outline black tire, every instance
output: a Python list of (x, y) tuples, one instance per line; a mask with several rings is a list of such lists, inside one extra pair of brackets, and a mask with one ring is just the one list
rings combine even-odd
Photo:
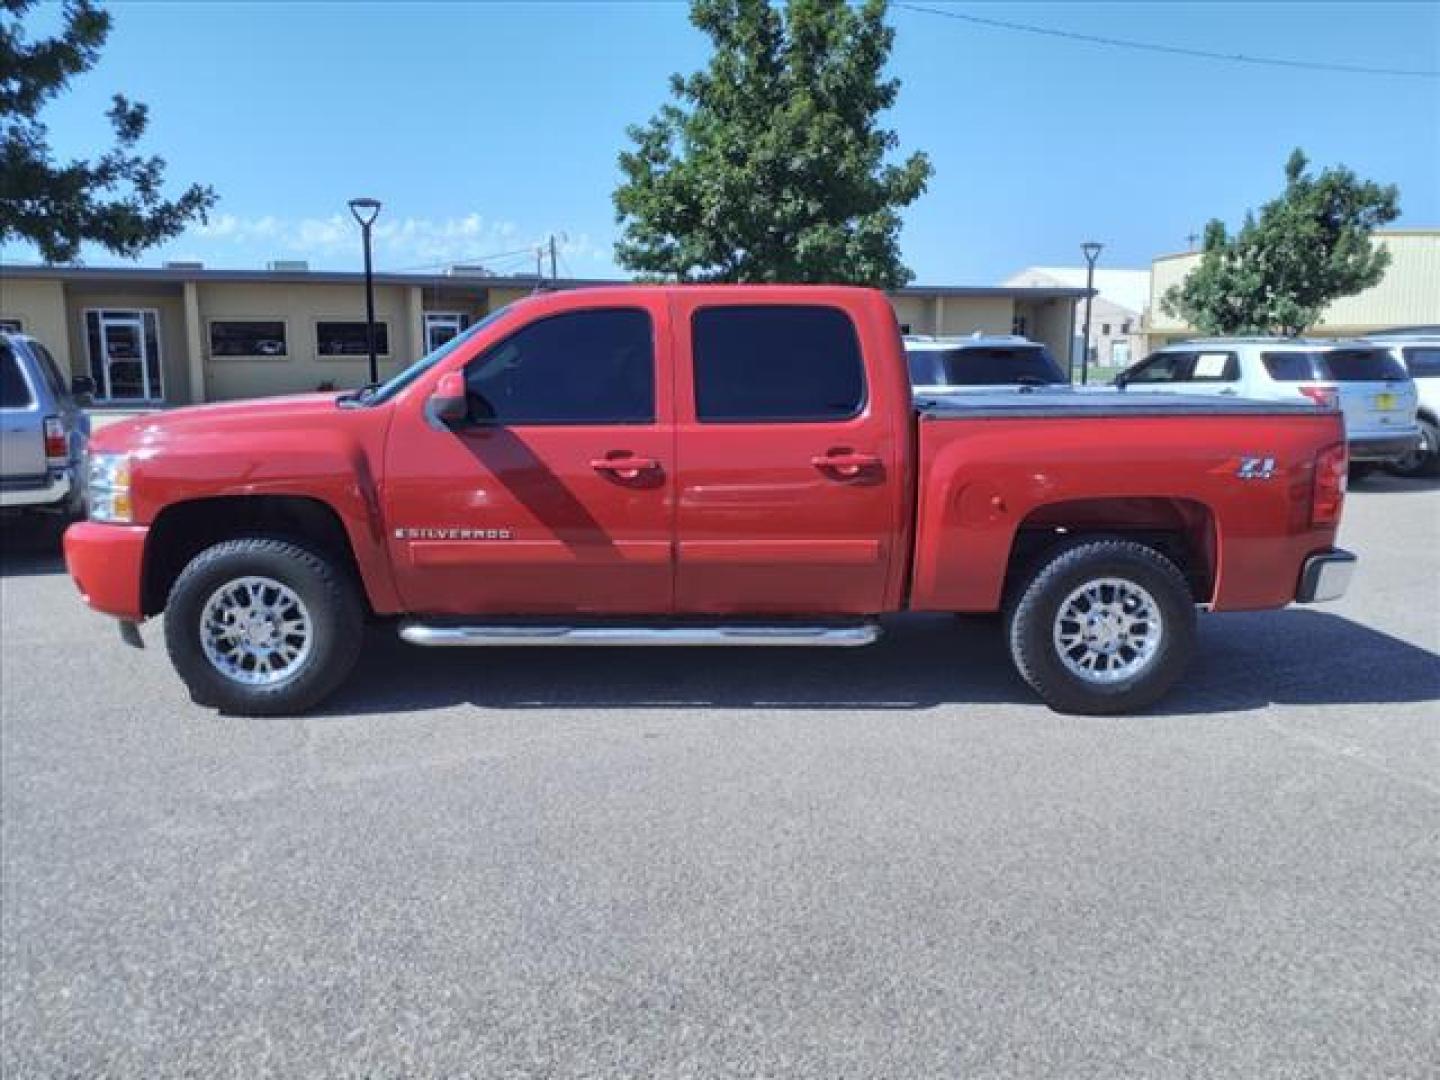
[(1420, 448), (1411, 456), (1388, 466), (1389, 471), (1395, 475), (1407, 478), (1431, 478), (1440, 476), (1440, 427), (1426, 417), (1420, 417), (1419, 422), (1422, 439)]
[[(1178, 567), (1158, 551), (1141, 543), (1118, 539), (1079, 540), (1054, 550), (1017, 590), (1006, 612), (1006, 635), (1013, 661), (1021, 676), (1051, 708), (1064, 713), (1106, 715), (1140, 710), (1162, 697), (1183, 674), (1195, 648), (1196, 608), (1189, 585)], [(1054, 639), (1057, 616), (1069, 597), (1083, 586), (1100, 578), (1115, 578), (1140, 587), (1153, 600), (1159, 616), (1160, 635), (1152, 653), (1131, 673), (1104, 683), (1082, 677), (1068, 668)]]
[[(326, 557), (287, 539), (247, 537), (222, 542), (199, 553), (181, 572), (170, 591), (165, 616), (165, 637), (169, 657), (196, 702), (234, 715), (255, 716), (294, 715), (315, 706), (341, 685), (357, 660), (363, 639), (365, 611), (353, 576)], [(253, 686), (228, 677), (207, 656), (201, 640), (201, 617), (208, 601), (224, 584), (246, 577), (265, 577), (288, 587), (303, 603), (310, 622), (309, 650), (280, 681)]]

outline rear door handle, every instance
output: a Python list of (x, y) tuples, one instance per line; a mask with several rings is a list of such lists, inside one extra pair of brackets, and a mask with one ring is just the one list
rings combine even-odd
[(654, 471), (660, 469), (660, 464), (656, 459), (634, 456), (618, 456), (592, 459), (590, 463), (592, 469), (601, 472), (607, 472), (621, 479), (632, 480), (637, 478), (644, 472)]
[(832, 472), (842, 477), (854, 477), (865, 469), (872, 469), (881, 465), (880, 457), (872, 454), (846, 452), (813, 456), (811, 462), (816, 468)]

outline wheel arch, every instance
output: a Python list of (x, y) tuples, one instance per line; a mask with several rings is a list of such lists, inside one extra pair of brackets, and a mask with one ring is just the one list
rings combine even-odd
[(362, 570), (350, 536), (339, 513), (327, 502), (311, 496), (261, 494), (234, 496), (219, 496), (182, 501), (166, 506), (151, 523), (146, 541), (141, 580), (141, 612), (148, 617), (164, 610), (171, 587), (185, 566), (201, 551), (214, 544), (244, 536), (269, 536), (297, 541), (330, 558), (357, 582), (368, 605), (372, 603), (373, 593)]
[(1014, 531), (1006, 567), (1004, 595), (1009, 598), (1056, 550), (1086, 539), (1113, 538), (1139, 542), (1158, 551), (1176, 565), (1183, 574), (1197, 603), (1212, 602), (1218, 573), (1218, 536), (1215, 513), (1208, 505), (1197, 500), (1168, 497), (1103, 497), (1057, 501), (1032, 508)]

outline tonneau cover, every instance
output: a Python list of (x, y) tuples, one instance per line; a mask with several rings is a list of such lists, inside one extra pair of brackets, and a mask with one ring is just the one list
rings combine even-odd
[(1181, 394), (1100, 390), (1080, 390), (1065, 387), (1054, 389), (1019, 390), (1007, 393), (984, 392), (972, 394), (963, 392), (940, 395), (916, 395), (915, 407), (921, 420), (938, 420), (992, 418), (1094, 417), (1099, 418), (1192, 415), (1232, 416), (1257, 415), (1314, 415), (1322, 410), (1307, 401), (1285, 402)]

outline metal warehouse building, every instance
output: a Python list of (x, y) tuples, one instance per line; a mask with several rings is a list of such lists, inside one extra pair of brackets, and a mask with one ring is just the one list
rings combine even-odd
[[(0, 327), (29, 333), (45, 343), (71, 374), (90, 374), (96, 382), (96, 404), (120, 407), (161, 406), (357, 386), (367, 377), (363, 274), (309, 271), (303, 263), (276, 263), (264, 271), (206, 269), (196, 264), (171, 264), (158, 268), (13, 267), (0, 269)], [(491, 277), (457, 268), (446, 274), (376, 274), (377, 341), (382, 378), (459, 333), (475, 319), (536, 289), (541, 282), (535, 277)], [(1066, 287), (916, 287), (891, 294), (898, 320), (907, 331), (927, 334), (1020, 333), (1047, 344), (1063, 365), (1074, 333), (1075, 305), (1086, 290)], [(555, 285), (566, 289), (614, 282), (562, 280)]]
[[(1391, 263), (1379, 285), (1329, 305), (1306, 335), (1320, 337), (1358, 337), (1383, 329), (1440, 324), (1440, 230), (1393, 230), (1376, 232), (1376, 241), (1391, 253)], [(1161, 301), (1168, 289), (1181, 283), (1200, 262), (1201, 253), (1193, 252), (1161, 256), (1152, 263), (1150, 302), (1145, 316), (1144, 333), (1150, 350), (1174, 341), (1196, 336), (1193, 328), (1162, 311)]]

